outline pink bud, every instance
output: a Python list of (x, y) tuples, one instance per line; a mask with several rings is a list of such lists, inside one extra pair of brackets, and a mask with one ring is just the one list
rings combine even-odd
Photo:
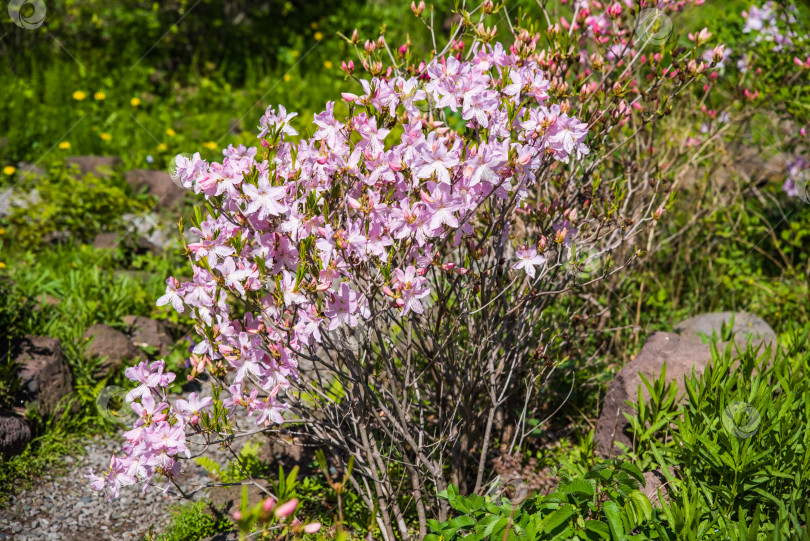
[(405, 56), (405, 55), (407, 52), (408, 47), (407, 44), (403, 44), (399, 49), (398, 52), (400, 56)]
[(233, 517), (235, 521), (239, 521), (242, 519), (242, 515), (240, 511), (238, 510), (233, 512)]
[(262, 508), (264, 512), (269, 513), (275, 506), (276, 501), (271, 498), (266, 498), (263, 503)]
[(298, 499), (295, 498), (279, 506), (275, 511), (275, 516), (278, 518), (283, 518), (288, 516), (292, 514), (295, 510), (298, 504)]
[(313, 522), (315, 523), (311, 523), (304, 526), (304, 532), (310, 534), (317, 533), (321, 528), (321, 523), (317, 522)]
[(356, 101), (359, 97), (355, 95), (350, 93), (341, 93), (342, 98), (346, 101), (351, 103), (352, 102)]
[(416, 272), (417, 275), (422, 277), (426, 275), (427, 271), (427, 268), (418, 268)]
[(456, 273), (460, 275), (464, 275), (468, 273), (470, 271), (466, 268), (462, 267), (456, 267), (452, 270)]
[(456, 266), (457, 265), (453, 262), (449, 262), (442, 265), (442, 269), (445, 271), (452, 271)]
[(406, 304), (405, 303), (404, 299), (400, 298), (395, 299), (395, 303), (398, 307), (402, 307)]

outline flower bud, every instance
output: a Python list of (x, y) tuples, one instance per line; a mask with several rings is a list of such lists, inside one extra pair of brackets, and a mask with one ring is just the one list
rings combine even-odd
[(275, 511), (275, 516), (278, 518), (284, 518), (292, 514), (295, 510), (298, 504), (298, 499), (295, 498), (279, 506)]
[(398, 53), (400, 57), (404, 57), (407, 52), (408, 48), (408, 46), (407, 44), (402, 44), (398, 50)]
[(713, 49), (712, 60), (714, 65), (719, 62), (724, 59), (725, 45), (721, 44), (717, 46)]
[(265, 499), (262, 505), (262, 510), (266, 513), (268, 513), (272, 511), (275, 506), (276, 501), (271, 498), (266, 498), (268, 499)]
[(313, 522), (315, 523), (310, 523), (306, 525), (305, 525), (303, 529), (304, 533), (311, 534), (317, 533), (321, 528), (321, 523), (317, 522)]
[(412, 1), (411, 7), (412, 11), (417, 17), (421, 17), (421, 16), (425, 9), (425, 4), (423, 0), (421, 0), (417, 6), (414, 1), (413, 3)]
[(355, 28), (353, 31), (351, 38), (351, 44), (354, 45), (358, 43), (359, 39), (358, 30)]

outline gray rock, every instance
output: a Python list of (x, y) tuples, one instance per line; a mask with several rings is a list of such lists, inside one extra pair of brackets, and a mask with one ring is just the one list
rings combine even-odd
[(673, 333), (656, 332), (649, 337), (636, 357), (621, 369), (611, 382), (603, 401), (595, 434), (596, 450), (601, 456), (617, 455), (618, 449), (613, 448), (613, 441), (619, 442), (628, 447), (632, 447), (632, 439), (628, 432), (629, 424), (622, 413), (632, 413), (633, 409), (626, 401), (636, 402), (638, 395), (638, 387), (642, 386), (644, 399), (650, 398), (639, 375), (643, 374), (650, 382), (661, 374), (662, 367), (666, 362), (666, 380), (678, 382), (680, 389), (685, 376), (693, 374), (701, 375), (712, 359), (710, 346), (691, 335), (680, 336)]
[[(21, 390), (20, 399), (24, 401), (33, 402), (44, 419), (55, 413), (61, 401), (73, 393), (73, 378), (59, 340), (53, 338), (28, 336), (21, 343), (20, 354), (14, 359), (18, 367), (17, 374), (21, 382)], [(76, 401), (73, 405), (73, 412), (80, 406)]]
[(35, 179), (46, 176), (46, 171), (42, 168), (34, 164), (26, 162), (19, 162), (17, 167), (18, 173), (21, 177), (30, 177)]
[(22, 416), (10, 410), (0, 409), (0, 455), (7, 457), (21, 453), (32, 438), (31, 430), (28, 424)]
[(79, 172), (82, 177), (88, 174), (92, 174), (98, 177), (109, 177), (113, 169), (119, 167), (122, 163), (121, 157), (112, 156), (75, 156), (66, 158), (66, 165), (70, 167), (74, 166), (77, 167)]
[(97, 235), (94, 239), (92, 244), (93, 248), (100, 250), (112, 250), (121, 243), (122, 236), (114, 232), (105, 232)]
[[(613, 442), (619, 442), (628, 447), (632, 447), (632, 440), (628, 430), (629, 424), (622, 413), (632, 413), (633, 409), (626, 402), (637, 402), (639, 385), (641, 385), (644, 399), (650, 398), (638, 373), (651, 381), (660, 375), (662, 368), (666, 362), (666, 378), (668, 382), (674, 381), (682, 392), (684, 378), (693, 372), (700, 376), (712, 359), (710, 345), (704, 342), (703, 335), (710, 337), (715, 333), (720, 337), (723, 324), (730, 325), (733, 316), (732, 338), (738, 346), (743, 346), (750, 339), (755, 346), (760, 345), (775, 347), (777, 334), (762, 318), (746, 312), (716, 312), (694, 316), (676, 324), (674, 328), (681, 334), (660, 332), (654, 333), (648, 338), (638, 355), (620, 371), (610, 383), (602, 405), (595, 435), (596, 451), (603, 456), (616, 455), (618, 450), (613, 447)], [(724, 343), (720, 342), (718, 346), (723, 347)]]
[(100, 359), (101, 363), (97, 375), (101, 377), (107, 376), (121, 368), (125, 362), (137, 362), (145, 360), (145, 356), (142, 351), (133, 344), (127, 335), (105, 324), (95, 324), (84, 333), (83, 338), (87, 344), (85, 355), (91, 359)]
[(164, 323), (160, 321), (141, 316), (130, 315), (122, 318), (123, 322), (130, 327), (129, 334), (132, 342), (136, 347), (145, 346), (156, 348), (159, 356), (166, 356), (174, 343)]
[(186, 190), (174, 183), (170, 175), (164, 171), (144, 169), (133, 170), (128, 171), (125, 176), (127, 182), (136, 192), (146, 188), (148, 194), (158, 199), (158, 205), (168, 208), (175, 208), (181, 204), (186, 194)]
[(749, 337), (753, 340), (775, 343), (776, 339), (776, 332), (759, 316), (744, 312), (714, 312), (702, 314), (683, 320), (674, 326), (675, 331), (683, 336), (688, 335), (696, 336), (705, 335), (711, 339), (713, 332), (722, 337), (721, 330), (724, 324), (729, 326), (733, 317), (734, 323), (731, 330), (734, 335), (735, 341), (744, 343)]

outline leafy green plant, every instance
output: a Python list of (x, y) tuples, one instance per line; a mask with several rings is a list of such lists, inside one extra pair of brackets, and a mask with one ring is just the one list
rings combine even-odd
[(613, 540), (663, 539), (663, 526), (656, 521), (651, 502), (639, 489), (645, 484), (642, 472), (631, 463), (615, 460), (598, 464), (583, 476), (565, 477), (556, 491), (550, 494), (533, 496), (521, 502), (488, 499), (479, 495), (462, 496), (454, 485), (440, 494), (456, 512), (456, 516), (445, 522), (430, 521), (431, 533), (424, 539), (432, 541), (459, 539), (482, 540), (540, 540), (597, 539)]
[[(808, 370), (807, 332), (790, 334), (778, 348), (748, 345), (739, 352), (732, 342), (721, 350), (713, 344), (713, 361), (702, 375), (687, 377), (684, 382), (687, 400), (682, 406), (669, 401), (661, 403), (658, 416), (667, 422), (650, 425), (648, 412), (655, 407), (649, 404), (637, 408), (631, 422), (641, 443), (636, 459), (645, 464), (655, 463), (668, 479), (678, 503), (665, 508), (668, 520), (676, 532), (701, 531), (711, 526), (728, 535), (743, 528), (776, 532), (789, 537), (799, 534), (794, 521), (784, 519), (802, 511), (789, 508), (794, 502), (806, 502), (810, 496), (810, 378)], [(653, 384), (644, 382), (652, 390), (664, 389), (662, 377)]]

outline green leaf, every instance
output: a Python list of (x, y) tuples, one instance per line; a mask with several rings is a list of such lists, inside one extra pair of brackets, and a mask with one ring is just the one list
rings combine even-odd
[(587, 496), (592, 496), (594, 493), (594, 488), (592, 484), (580, 478), (577, 478), (566, 484), (562, 485), (557, 489), (561, 492), (568, 494), (583, 494)]
[(575, 508), (567, 503), (547, 517), (544, 524), (544, 530), (548, 533), (550, 533), (566, 522), (575, 512)]
[(622, 522), (622, 515), (621, 510), (615, 502), (611, 501), (608, 501), (604, 503), (603, 507), (608, 523), (614, 541), (622, 541), (625, 534)]
[(585, 521), (585, 530), (596, 533), (601, 539), (610, 539), (610, 530), (608, 525), (600, 521), (592, 520)]

